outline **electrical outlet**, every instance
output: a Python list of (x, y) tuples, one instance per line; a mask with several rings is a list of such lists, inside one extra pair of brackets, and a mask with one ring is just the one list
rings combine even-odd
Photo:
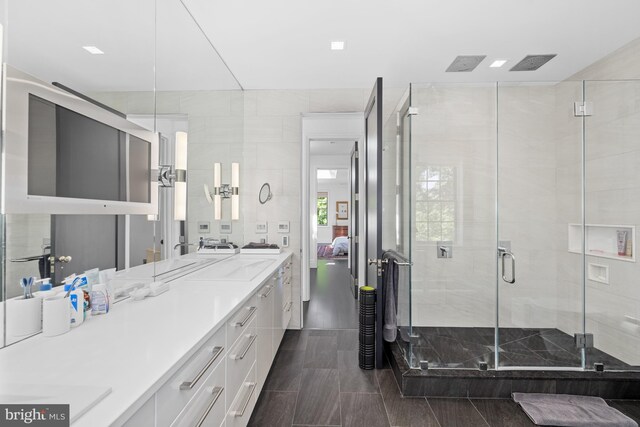
[(283, 247), (288, 247), (289, 245), (289, 235), (284, 235), (282, 236), (281, 245)]
[(255, 233), (258, 234), (265, 234), (269, 231), (268, 230), (267, 222), (257, 222), (256, 225)]
[(290, 229), (290, 222), (288, 221), (280, 221), (278, 224), (278, 233), (289, 233)]

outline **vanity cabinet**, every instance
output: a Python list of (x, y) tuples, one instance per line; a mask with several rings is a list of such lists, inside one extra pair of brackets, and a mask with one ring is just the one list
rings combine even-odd
[(124, 425), (179, 427), (185, 426), (242, 427), (247, 425), (262, 389), (291, 316), (292, 297), (291, 286), (291, 257), (288, 257), (269, 278), (263, 281), (256, 292), (229, 317), (225, 324), (219, 327), (184, 364)]
[(292, 262), (290, 256), (285, 263), (282, 269), (283, 304), (282, 327), (282, 335), (286, 329), (287, 329), (291, 319), (293, 302), (292, 293)]
[[(156, 392), (157, 412), (156, 427), (166, 427), (171, 425), (173, 421), (193, 398), (196, 394), (201, 393), (202, 386), (214, 369), (220, 368), (224, 372), (224, 366), (218, 366), (224, 361), (226, 350), (225, 333), (224, 328), (220, 328), (178, 371)], [(215, 385), (224, 386), (224, 382)]]
[(275, 327), (274, 329), (275, 307), (274, 301), (277, 287), (278, 275), (274, 274), (260, 290), (256, 293), (257, 319), (257, 332), (258, 336), (257, 343), (257, 357), (256, 364), (257, 386), (256, 393), (259, 395), (263, 387), (275, 355), (277, 348), (274, 339)]

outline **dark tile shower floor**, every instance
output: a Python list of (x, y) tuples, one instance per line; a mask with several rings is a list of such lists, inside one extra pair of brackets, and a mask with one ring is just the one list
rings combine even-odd
[[(447, 327), (414, 327), (413, 332), (419, 336), (411, 339), (416, 362), (427, 361), (430, 368), (459, 368), (478, 369), (479, 362), (486, 362), (489, 368), (495, 368), (495, 357), (494, 350), (495, 328)], [(575, 346), (573, 337), (557, 329), (500, 328), (499, 333), (499, 346), (500, 366), (561, 367), (581, 367), (581, 353)], [(592, 367), (594, 363), (604, 363), (605, 369), (612, 370), (638, 369), (596, 348), (588, 348), (586, 354), (586, 367)], [(399, 334), (398, 339), (401, 347), (406, 348), (407, 334)]]

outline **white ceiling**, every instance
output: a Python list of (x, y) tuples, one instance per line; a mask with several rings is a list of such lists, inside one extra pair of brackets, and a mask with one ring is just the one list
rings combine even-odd
[[(7, 4), (0, 12), (6, 27), (6, 57), (9, 64), (48, 82), (57, 81), (78, 90), (86, 92), (103, 91), (151, 91), (155, 87), (160, 90), (239, 89), (238, 85), (179, 0), (0, 0)], [(104, 51), (105, 55), (91, 55), (81, 47), (92, 44)], [(157, 62), (154, 76), (154, 55)], [(153, 35), (157, 29), (157, 39)]]
[[(244, 87), (251, 89), (280, 88), (369, 88), (377, 76), (382, 76), (389, 87), (403, 87), (410, 82), (447, 81), (562, 80), (639, 36), (640, 1), (636, 0), (446, 0), (363, 0), (359, 1), (327, 0), (313, 2), (296, 0), (255, 0), (233, 1), (185, 0)], [(536, 72), (507, 72), (509, 68), (526, 55), (556, 53), (557, 57)], [(473, 73), (447, 73), (443, 72), (458, 54), (489, 55)], [(491, 69), (487, 66), (493, 58), (509, 59), (504, 69)], [(330, 51), (330, 40), (345, 40), (345, 51)]]
[[(594, 0), (406, 0), (399, 2), (384, 0), (348, 1), (330, 0), (311, 2), (296, 0), (183, 0), (244, 88), (251, 89), (369, 88), (376, 77), (383, 76), (388, 87), (404, 87), (410, 82), (453, 81), (562, 80), (639, 36), (640, 0), (598, 1)], [(10, 63), (47, 81), (57, 80), (83, 91), (112, 90), (151, 90), (154, 86), (154, 50), (157, 55), (156, 87), (160, 90), (197, 89), (238, 89), (238, 85), (180, 2), (176, 0), (0, 0), (8, 4), (2, 13), (7, 29), (7, 57)], [(556, 53), (557, 57), (536, 72), (508, 72), (509, 68), (526, 55)], [(468, 73), (444, 73), (456, 55), (488, 55), (475, 71)], [(82, 45), (96, 45), (106, 54), (94, 57), (81, 49)], [(330, 40), (346, 40), (345, 51), (330, 51)], [(496, 57), (510, 60), (502, 69), (489, 69), (489, 65)], [(154, 30), (159, 36), (154, 46)]]
[(331, 186), (339, 185), (343, 186), (348, 184), (349, 173), (349, 169), (340, 169), (336, 168), (337, 172), (335, 179), (317, 179), (318, 185)]

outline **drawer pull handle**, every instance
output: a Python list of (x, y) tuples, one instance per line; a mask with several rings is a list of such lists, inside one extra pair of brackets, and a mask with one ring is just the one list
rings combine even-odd
[(248, 334), (244, 336), (248, 338), (248, 343), (240, 353), (240, 354), (236, 353), (231, 355), (230, 358), (234, 360), (241, 360), (245, 357), (255, 340), (256, 340), (257, 336), (256, 334), (252, 335)]
[(191, 390), (194, 386), (204, 374), (211, 365), (215, 362), (219, 355), (223, 352), (224, 348), (225, 347), (217, 346), (212, 349), (213, 357), (205, 364), (201, 370), (200, 370), (192, 381), (187, 381), (183, 382), (180, 386), (180, 390)]
[(237, 321), (232, 324), (233, 326), (238, 327), (243, 327), (251, 317), (256, 310), (256, 306), (252, 306), (247, 308), (247, 314), (241, 321)]
[(243, 384), (249, 391), (246, 396), (244, 403), (242, 404), (240, 408), (233, 411), (231, 411), (231, 415), (235, 417), (242, 417), (246, 410), (251, 399), (253, 393), (256, 387), (256, 382), (247, 382)]
[(285, 310), (283, 311), (289, 312), (291, 309), (293, 303), (291, 302), (290, 302), (285, 306)]
[(268, 291), (266, 293), (257, 295), (261, 298), (267, 298), (273, 290), (273, 287), (271, 286), (266, 286), (267, 289), (268, 287)]
[(196, 423), (195, 426), (198, 427), (202, 426), (202, 425), (213, 408), (221, 395), (224, 389), (223, 387), (217, 386), (212, 388), (211, 393), (214, 396), (205, 410)]

